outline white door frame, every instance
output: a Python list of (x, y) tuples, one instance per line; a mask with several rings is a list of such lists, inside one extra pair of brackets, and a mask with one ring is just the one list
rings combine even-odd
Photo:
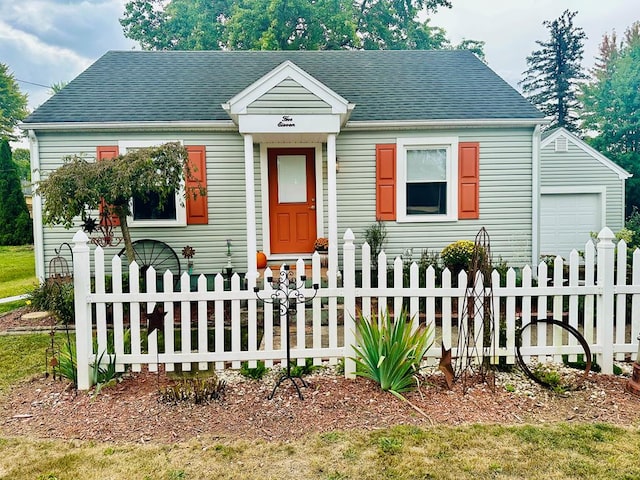
[[(268, 257), (271, 256), (270, 231), (269, 193), (268, 151), (269, 148), (315, 148), (315, 169), (316, 205), (316, 228), (318, 237), (325, 237), (324, 218), (324, 181), (322, 143), (260, 143), (260, 181), (262, 213), (261, 217), (262, 227), (262, 250)], [(292, 257), (289, 254), (281, 257)], [(278, 258), (278, 254), (273, 257)]]

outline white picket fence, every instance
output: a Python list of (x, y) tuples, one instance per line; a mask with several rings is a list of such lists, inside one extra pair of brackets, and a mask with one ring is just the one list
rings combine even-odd
[[(78, 388), (88, 390), (91, 364), (104, 353), (102, 360), (115, 359), (118, 370), (140, 371), (145, 366), (155, 372), (161, 363), (167, 371), (232, 367), (237, 370), (245, 360), (252, 367), (263, 360), (267, 367), (283, 363), (286, 356), (286, 317), (273, 305), (259, 300), (272, 297), (272, 286), (264, 278), (280, 273), (267, 270), (259, 280), (246, 279), (243, 286), (237, 274), (226, 284), (222, 275), (217, 275), (209, 289), (205, 275), (198, 276), (195, 289), (187, 272), (177, 279), (167, 270), (159, 283), (153, 268), (149, 268), (142, 283), (138, 266), (133, 262), (126, 273), (129, 288), (124, 281), (120, 256), (111, 258), (111, 287), (108, 292), (104, 253), (100, 247), (95, 248), (92, 273), (88, 239), (82, 231), (74, 236), (74, 275), (78, 372)], [(463, 308), (468, 276), (463, 271), (455, 279), (446, 268), (439, 279), (432, 267), (422, 273), (414, 262), (406, 273), (402, 258), (395, 258), (390, 269), (384, 252), (379, 254), (376, 286), (372, 286), (370, 249), (366, 242), (360, 249), (360, 262), (356, 263), (356, 248), (352, 232), (348, 229), (344, 237), (341, 277), (335, 274), (322, 279), (319, 254), (313, 256), (310, 276), (304, 283), (305, 263), (300, 259), (292, 268), (298, 281), (305, 285), (301, 292), (310, 302), (298, 304), (290, 319), (291, 358), (301, 365), (310, 357), (316, 365), (325, 360), (334, 364), (344, 358), (345, 376), (352, 377), (354, 372), (355, 317), (360, 313), (367, 318), (374, 312), (398, 315), (403, 308), (407, 308), (415, 326), (431, 326), (434, 343), (425, 360), (435, 362), (440, 358), (442, 344), (457, 354), (458, 314)], [(640, 251), (634, 252), (631, 279), (629, 284), (624, 240), (614, 245), (612, 232), (606, 228), (600, 232), (596, 248), (591, 241), (585, 247), (583, 261), (575, 250), (567, 262), (557, 256), (550, 272), (545, 262), (538, 265), (535, 273), (528, 265), (521, 270), (521, 280), (511, 268), (502, 282), (497, 270), (492, 273), (491, 288), (481, 289), (491, 300), (494, 321), (492, 351), (495, 361), (514, 362), (516, 329), (536, 318), (551, 318), (567, 322), (582, 332), (604, 373), (612, 373), (614, 359), (621, 360), (637, 351), (637, 336), (640, 331)], [(538, 323), (535, 328), (523, 330), (521, 352), (524, 357), (561, 361), (564, 354), (574, 358), (583, 351), (572, 336), (563, 335), (563, 329)], [(148, 333), (148, 316), (156, 305), (162, 306), (164, 313), (157, 316), (160, 328)], [(469, 314), (482, 319), (482, 311)], [(320, 284), (317, 292), (311, 285)], [(477, 329), (483, 322), (475, 322)]]

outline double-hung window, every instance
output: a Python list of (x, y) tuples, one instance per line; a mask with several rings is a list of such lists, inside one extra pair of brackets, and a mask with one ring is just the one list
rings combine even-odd
[[(164, 203), (161, 203), (158, 195), (152, 192), (147, 193), (146, 198), (138, 197), (134, 196), (131, 200), (131, 210), (132, 214), (128, 221), (129, 225), (133, 227), (158, 226), (182, 226), (187, 224), (187, 217), (185, 204), (183, 200), (182, 202), (184, 186), (180, 187), (173, 196), (169, 196)], [(118, 146), (122, 154), (141, 148), (158, 146), (170, 142), (174, 142), (177, 140), (163, 140), (161, 141), (120, 141)]]
[(398, 152), (397, 173), (398, 183), (396, 191), (398, 210), (398, 221), (413, 222), (457, 220), (457, 159), (458, 143), (457, 138), (427, 138), (401, 138), (397, 140)]

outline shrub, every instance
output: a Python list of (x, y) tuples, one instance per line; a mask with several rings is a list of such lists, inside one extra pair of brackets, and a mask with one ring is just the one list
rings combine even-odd
[(224, 393), (226, 386), (226, 381), (218, 379), (217, 375), (213, 374), (206, 378), (184, 378), (162, 388), (159, 392), (161, 400), (168, 403), (192, 402), (195, 404), (202, 404), (221, 399)]
[(382, 221), (378, 221), (367, 228), (364, 235), (366, 241), (370, 247), (372, 259), (372, 266), (377, 269), (378, 255), (383, 249), (386, 242), (387, 232), (386, 227)]
[(265, 363), (262, 361), (258, 361), (255, 368), (248, 368), (248, 362), (242, 362), (241, 366), (240, 373), (243, 376), (254, 380), (258, 380), (262, 379), (269, 370), (269, 369), (265, 367)]
[(60, 350), (57, 360), (57, 371), (60, 376), (69, 380), (73, 383), (74, 387), (77, 386), (77, 367), (75, 362), (77, 357), (76, 352), (75, 343), (69, 340), (64, 342)]
[(356, 367), (356, 374), (376, 381), (382, 389), (402, 398), (401, 393), (411, 390), (416, 386), (416, 380), (414, 374), (418, 372), (424, 355), (433, 342), (430, 329), (420, 328), (413, 333), (410, 319), (404, 309), (395, 321), (387, 313), (378, 320), (374, 313), (370, 320), (360, 316), (356, 325), (357, 332), (360, 339), (360, 345), (354, 346)]
[(74, 323), (74, 288), (72, 283), (65, 282), (61, 283), (45, 281), (28, 293), (28, 298), (35, 309), (50, 312), (57, 318), (58, 322), (66, 325)]
[(473, 241), (469, 240), (459, 240), (450, 244), (441, 251), (441, 256), (444, 266), (448, 268), (452, 273), (456, 274), (463, 270), (468, 270), (474, 255), (475, 245)]
[(308, 375), (312, 373), (320, 367), (313, 365), (313, 360), (310, 358), (306, 358), (304, 365), (292, 365), (290, 371), (290, 376), (300, 378), (304, 375)]

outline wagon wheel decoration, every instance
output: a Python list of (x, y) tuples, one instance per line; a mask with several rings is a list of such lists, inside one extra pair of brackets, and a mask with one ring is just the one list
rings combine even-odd
[[(170, 246), (163, 242), (151, 239), (143, 239), (132, 242), (136, 262), (140, 268), (141, 275), (144, 275), (149, 267), (153, 266), (157, 274), (162, 275), (168, 269), (174, 276), (175, 282), (179, 282), (181, 271), (179, 258), (175, 252)], [(126, 259), (126, 249), (123, 248), (118, 254), (121, 258)]]
[(587, 378), (592, 366), (591, 353), (589, 345), (585, 338), (576, 328), (569, 324), (558, 320), (545, 318), (543, 319), (535, 319), (516, 331), (516, 356), (517, 364), (530, 379), (542, 386), (549, 389), (553, 389), (554, 385), (541, 378), (528, 367), (521, 353), (522, 341), (522, 333), (524, 330), (540, 323), (544, 323), (557, 326), (562, 328), (575, 338), (582, 348), (584, 352), (585, 367), (583, 373), (578, 381), (578, 387)]

